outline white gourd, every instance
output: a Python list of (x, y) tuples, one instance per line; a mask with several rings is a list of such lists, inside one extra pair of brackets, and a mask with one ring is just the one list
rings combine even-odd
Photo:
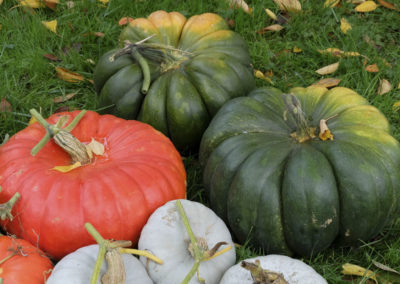
[[(81, 248), (69, 254), (60, 260), (55, 266), (51, 275), (45, 284), (89, 284), (95, 264), (99, 249), (99, 245), (89, 245)], [(126, 284), (153, 284), (153, 282), (150, 278), (141, 262), (135, 257), (129, 254), (122, 254), (126, 273)], [(103, 275), (106, 271), (106, 263), (104, 260), (101, 270), (100, 275)], [(101, 284), (101, 276), (96, 283)]]
[[(138, 247), (141, 250), (147, 250), (165, 262), (161, 265), (151, 262), (147, 263), (146, 257), (140, 257), (140, 260), (146, 265), (148, 273), (156, 284), (178, 284), (182, 282), (191, 269), (194, 263), (194, 259), (189, 249), (190, 243), (190, 238), (180, 216), (176, 206), (176, 201), (174, 200), (157, 209), (151, 216), (143, 229), (139, 240)], [(206, 243), (209, 249), (219, 242), (226, 242), (233, 247), (228, 251), (207, 261), (201, 262), (198, 276), (204, 279), (206, 284), (218, 284), (224, 272), (236, 262), (236, 256), (234, 246), (229, 230), (225, 224), (212, 210), (200, 203), (187, 200), (180, 200), (195, 236), (198, 241)], [(191, 279), (189, 283), (194, 284), (200, 283), (196, 274)], [(225, 246), (223, 246), (218, 250), (222, 250)]]

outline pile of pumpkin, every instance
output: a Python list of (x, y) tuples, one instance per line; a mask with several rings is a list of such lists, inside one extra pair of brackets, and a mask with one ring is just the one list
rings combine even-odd
[[(112, 283), (327, 283), (311, 267), (289, 256), (307, 256), (320, 252), (334, 243), (347, 246), (374, 237), (398, 215), (400, 200), (400, 145), (391, 135), (388, 122), (381, 112), (352, 90), (338, 86), (329, 90), (322, 87), (294, 88), (287, 93), (268, 87), (255, 89), (251, 60), (245, 41), (228, 27), (224, 20), (216, 14), (208, 13), (187, 18), (176, 12), (156, 11), (146, 18), (135, 19), (120, 34), (121, 47), (110, 51), (100, 58), (94, 73), (95, 88), (99, 95), (99, 106), (108, 114), (80, 111), (53, 114), (47, 120), (34, 110), (30, 111), (36, 121), (15, 135), (0, 148), (1, 224), (5, 231), (19, 238), (4, 236), (0, 239), (0, 276), (7, 283), (60, 283)], [(186, 200), (186, 172), (179, 152), (198, 151), (204, 174), (203, 178), (212, 210), (199, 203)], [(236, 243), (248, 242), (269, 255), (237, 263), (231, 232)], [(131, 255), (140, 255), (140, 261)]]

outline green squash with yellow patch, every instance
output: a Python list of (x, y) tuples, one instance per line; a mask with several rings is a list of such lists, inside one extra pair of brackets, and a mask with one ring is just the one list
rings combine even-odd
[(251, 61), (246, 42), (236, 33), (230, 30), (224, 19), (214, 13), (207, 13), (186, 18), (178, 12), (155, 11), (146, 18), (135, 19), (121, 32), (120, 39), (121, 48), (112, 50), (104, 54), (99, 60), (94, 73), (95, 88), (100, 97), (99, 104), (103, 111), (128, 119), (137, 119), (149, 124), (169, 136), (178, 149), (195, 149), (199, 144), (202, 134), (217, 111), (227, 101), (236, 97), (245, 95), (254, 88), (254, 81)]
[(275, 88), (262, 88), (254, 90), (246, 97), (235, 98), (223, 106), (213, 119), (205, 132), (200, 145), (200, 161), (204, 168), (204, 183), (209, 195), (211, 208), (228, 223), (235, 236), (242, 242), (249, 239), (254, 246), (263, 248), (267, 253), (297, 254), (307, 256), (325, 249), (335, 242), (342, 245), (356, 245), (360, 240), (367, 241), (374, 237), (397, 216), (400, 202), (400, 147), (398, 141), (391, 136), (389, 123), (380, 111), (351, 89), (340, 87), (329, 89), (312, 86), (307, 88), (293, 88), (288, 95)]

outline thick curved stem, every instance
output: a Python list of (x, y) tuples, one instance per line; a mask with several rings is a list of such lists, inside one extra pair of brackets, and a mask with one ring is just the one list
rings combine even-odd
[(99, 250), (94, 269), (91, 277), (90, 284), (97, 284), (98, 279), (100, 274), (100, 272), (104, 259), (107, 250), (107, 246), (106, 242), (107, 242), (93, 226), (89, 223), (85, 223), (85, 227), (92, 237), (95, 239), (99, 246)]
[[(0, 204), (0, 216), (1, 220), (5, 220), (7, 217), (11, 222), (13, 219), (11, 212), (14, 205), (18, 200), (20, 197), (20, 195), (17, 191), (11, 198), (9, 201), (3, 204)], [(1, 186), (0, 189), (1, 191)]]
[(147, 94), (151, 82), (150, 69), (146, 59), (141, 55), (137, 48), (138, 47), (133, 46), (132, 49), (131, 53), (135, 60), (137, 61), (141, 68), (143, 76), (143, 81), (141, 91), (143, 94)]

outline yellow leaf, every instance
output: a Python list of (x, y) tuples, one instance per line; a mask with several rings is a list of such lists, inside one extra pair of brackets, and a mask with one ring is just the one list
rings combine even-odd
[(32, 8), (40, 8), (45, 7), (45, 5), (43, 1), (39, 0), (20, 0), (20, 4), (23, 6), (26, 6)]
[(259, 70), (254, 70), (254, 75), (255, 77), (266, 81), (273, 85), (274, 84), (272, 80), (261, 71)]
[(341, 81), (341, 79), (335, 78), (326, 78), (312, 84), (314, 86), (320, 86), (328, 88), (337, 86)]
[(341, 272), (342, 274), (347, 275), (351, 275), (367, 277), (372, 279), (376, 281), (375, 273), (360, 266), (348, 263), (347, 263), (342, 266), (343, 270)]
[(378, 7), (376, 3), (373, 1), (366, 1), (362, 3), (355, 7), (355, 11), (360, 12), (369, 12), (374, 10)]
[(57, 20), (54, 20), (50, 21), (42, 21), (42, 24), (47, 28), (54, 33), (56, 33), (57, 25)]
[(319, 138), (323, 141), (329, 140), (333, 140), (333, 135), (330, 131), (327, 125), (327, 121), (333, 118), (337, 117), (337, 115), (334, 115), (326, 119), (321, 119), (320, 122)]
[(385, 79), (381, 79), (378, 88), (377, 93), (378, 95), (382, 95), (387, 93), (391, 91), (392, 90), (392, 86), (390, 82), (389, 81)]
[(337, 70), (339, 66), (339, 62), (337, 62), (332, 64), (331, 64), (321, 68), (315, 71), (317, 73), (321, 75), (325, 75), (333, 73)]
[(62, 80), (69, 82), (75, 83), (84, 80), (84, 77), (82, 75), (73, 72), (61, 67), (56, 67), (57, 76)]
[(375, 72), (373, 73), (379, 72), (379, 68), (378, 68), (377, 64), (371, 64), (373, 65), (369, 65), (365, 67), (365, 70), (368, 72)]
[(97, 0), (99, 1), (103, 4), (106, 4), (110, 1), (108, 0)]
[(341, 22), (340, 28), (343, 33), (346, 34), (348, 30), (351, 30), (352, 28), (352, 27), (348, 21), (344, 18), (341, 18), (340, 22)]
[(398, 85), (398, 89), (400, 89), (400, 82)]
[(32, 116), (29, 121), (28, 124), (29, 125), (33, 124), (33, 123), (37, 122), (36, 118), (33, 116)]
[(282, 11), (294, 12), (298, 12), (302, 10), (300, 2), (297, 0), (274, 0), (274, 1), (279, 7)]
[(284, 29), (284, 27), (278, 24), (274, 24), (264, 28), (264, 30), (271, 31), (282, 31), (280, 30)]
[(81, 166), (81, 164), (79, 161), (73, 164), (74, 165), (60, 166), (56, 166), (52, 169), (54, 170), (58, 170), (57, 171), (65, 173), (70, 171)]
[(0, 6), (3, 2), (3, 0), (0, 0)]
[(297, 47), (298, 46), (294, 46), (293, 48), (293, 52), (295, 53), (299, 53), (302, 52), (302, 49)]
[(324, 7), (332, 7), (330, 8), (337, 6), (340, 2), (340, 0), (326, 0), (324, 4)]
[(277, 18), (276, 14), (269, 9), (265, 9), (266, 14), (273, 20), (276, 21), (277, 19)]
[(240, 8), (245, 12), (249, 14), (253, 13), (252, 12), (252, 8), (248, 6), (248, 4), (243, 0), (229, 0), (229, 2), (230, 6), (236, 8)]
[(393, 104), (392, 109), (392, 110), (397, 112), (398, 111), (400, 110), (400, 101), (397, 101)]
[(337, 57), (348, 56), (360, 56), (360, 53), (352, 51), (346, 52), (343, 51), (337, 48), (328, 48), (324, 50), (317, 50), (322, 54), (332, 54), (332, 55)]

